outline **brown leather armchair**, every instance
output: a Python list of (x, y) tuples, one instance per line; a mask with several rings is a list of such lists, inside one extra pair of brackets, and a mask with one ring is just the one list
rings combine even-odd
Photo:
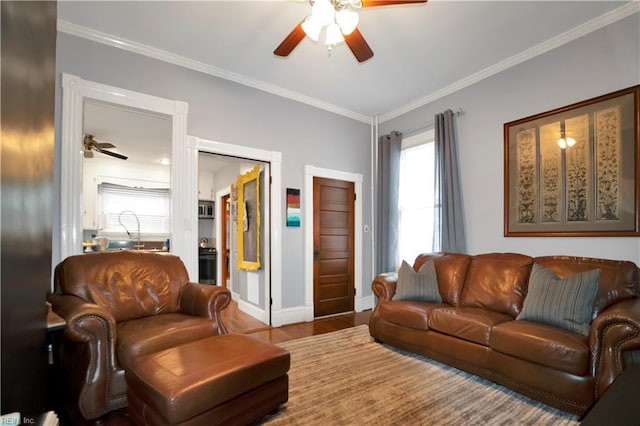
[(72, 421), (95, 419), (110, 411), (127, 406), (127, 391), (124, 373), (132, 359), (138, 356), (157, 352), (177, 345), (211, 336), (228, 333), (221, 319), (221, 311), (230, 303), (231, 295), (226, 288), (189, 282), (187, 271), (181, 260), (177, 256), (127, 251), (83, 254), (69, 257), (56, 266), (54, 277), (55, 293), (49, 296), (53, 310), (67, 321), (67, 326), (57, 346), (60, 372), (62, 379), (65, 411)]

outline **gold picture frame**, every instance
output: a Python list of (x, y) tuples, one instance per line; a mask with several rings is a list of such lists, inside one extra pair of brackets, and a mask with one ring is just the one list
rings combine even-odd
[(640, 236), (640, 189), (640, 85), (638, 85), (560, 108), (504, 124), (504, 236)]
[(247, 270), (257, 270), (261, 267), (260, 244), (260, 229), (261, 225), (260, 210), (260, 166), (256, 165), (253, 169), (237, 177), (237, 237), (238, 245), (237, 268)]

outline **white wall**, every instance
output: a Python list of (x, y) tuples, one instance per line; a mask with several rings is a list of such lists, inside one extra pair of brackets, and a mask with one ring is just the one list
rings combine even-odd
[(449, 109), (462, 108), (465, 112), (457, 121), (462, 189), (469, 252), (473, 254), (488, 252), (519, 252), (535, 256), (540, 255), (562, 254), (630, 260), (640, 264), (640, 238), (632, 237), (605, 238), (601, 237), (552, 238), (548, 237), (503, 237), (503, 124), (507, 122), (632, 86), (640, 83), (640, 17), (636, 14), (443, 98), (380, 125), (379, 134), (386, 134), (393, 130), (404, 131), (433, 121), (434, 114)]
[[(59, 32), (57, 38), (56, 73), (57, 77), (56, 98), (56, 161), (54, 197), (58, 204), (54, 208), (54, 224), (53, 247), (59, 247), (60, 231), (59, 205), (60, 187), (60, 149), (61, 93), (60, 74), (64, 72), (92, 81), (170, 99), (184, 101), (189, 104), (188, 134), (210, 140), (282, 153), (282, 193), (286, 187), (303, 188), (305, 164), (366, 176), (363, 188), (370, 188), (370, 125), (202, 73)], [(305, 306), (304, 281), (303, 228), (286, 228), (284, 217), (271, 218), (282, 222), (282, 308)], [(370, 234), (363, 234), (363, 283), (371, 282), (372, 276)], [(371, 193), (366, 189), (362, 196), (365, 218), (371, 218)], [(363, 296), (371, 294), (370, 285), (364, 285)]]

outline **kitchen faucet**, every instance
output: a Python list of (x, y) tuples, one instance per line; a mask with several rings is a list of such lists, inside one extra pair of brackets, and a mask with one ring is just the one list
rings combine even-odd
[(123, 214), (128, 213), (129, 213), (135, 217), (137, 224), (137, 244), (134, 244), (133, 247), (134, 248), (138, 250), (143, 247), (140, 240), (141, 240), (140, 235), (140, 222), (138, 216), (133, 211), (129, 210), (125, 210), (120, 213), (118, 217), (118, 221), (120, 225), (124, 228), (130, 240), (134, 241), (133, 240), (129, 231), (127, 227), (122, 223), (121, 218)]

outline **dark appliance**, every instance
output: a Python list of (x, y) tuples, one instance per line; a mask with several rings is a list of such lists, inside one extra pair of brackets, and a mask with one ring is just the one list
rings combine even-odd
[(198, 219), (214, 219), (214, 202), (207, 200), (199, 200), (198, 205)]
[(216, 248), (198, 247), (199, 253), (198, 257), (199, 259), (199, 283), (206, 284), (216, 284), (217, 267), (217, 253)]

